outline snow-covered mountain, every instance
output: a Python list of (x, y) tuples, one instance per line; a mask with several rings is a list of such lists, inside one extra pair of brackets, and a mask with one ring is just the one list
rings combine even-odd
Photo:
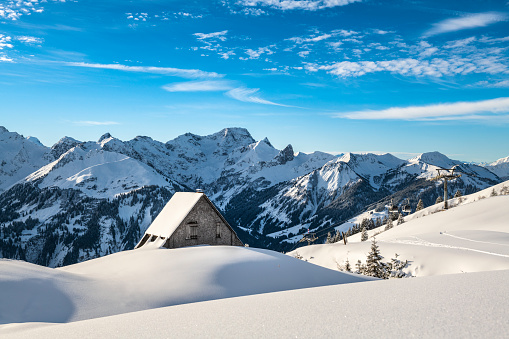
[[(313, 232), (343, 222), (369, 207), (383, 208), (392, 199), (399, 204), (408, 198), (414, 206), (419, 199), (423, 199), (428, 205), (444, 192), (441, 183), (428, 180), (436, 176), (438, 168), (455, 166), (462, 176), (449, 183), (449, 192), (460, 190), (464, 195), (500, 182), (498, 176), (483, 167), (452, 160), (437, 152), (430, 152), (405, 161), (388, 154), (381, 155), (369, 154), (355, 154), (349, 153), (328, 162), (321, 167), (307, 174), (253, 195), (251, 200), (259, 203), (256, 207), (257, 213), (254, 217), (244, 212), (242, 208), (236, 207), (234, 203), (242, 203), (242, 199), (236, 199), (225, 208), (237, 223), (257, 232), (282, 241), (292, 243), (299, 240), (309, 230)], [(268, 194), (271, 189), (273, 194)]]
[(487, 169), (494, 173), (502, 179), (509, 179), (509, 155), (508, 157), (502, 158), (496, 161), (485, 166)]
[(26, 138), (19, 134), (14, 132), (10, 132), (4, 127), (0, 125), (0, 193), (4, 191), (9, 187), (46, 164), (50, 161), (51, 157), (48, 157), (49, 149), (42, 145), (35, 137)]
[(428, 180), (436, 175), (436, 168), (455, 166), (462, 173), (462, 177), (450, 182), (450, 192), (457, 190), (467, 194), (500, 182), (500, 178), (487, 168), (452, 160), (437, 152), (425, 153), (406, 162), (389, 154), (380, 155), (347, 153), (337, 157), (320, 151), (309, 154), (296, 153), (290, 144), (281, 150), (275, 148), (267, 138), (257, 141), (244, 128), (227, 128), (205, 137), (187, 133), (165, 143), (141, 135), (126, 142), (106, 133), (96, 141), (82, 142), (66, 136), (50, 148), (5, 129), (0, 130), (0, 188), (8, 189), (0, 195), (0, 239), (0, 256), (18, 258), (53, 267), (82, 261), (129, 248), (137, 241), (174, 192), (201, 189), (213, 200), (242, 239), (251, 245), (282, 250), (290, 248), (307, 230), (318, 231), (339, 223), (365, 210), (382, 207), (392, 198), (399, 204), (405, 197), (415, 204), (420, 197), (428, 204), (442, 194), (440, 184)]

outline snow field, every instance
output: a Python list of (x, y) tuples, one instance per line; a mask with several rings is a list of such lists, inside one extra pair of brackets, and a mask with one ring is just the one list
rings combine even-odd
[(348, 284), (327, 286), (246, 296), (180, 305), (62, 324), (27, 323), (23, 324), (11, 324), (0, 327), (2, 338), (113, 338), (265, 338), (378, 338), (382, 337), (457, 338), (505, 338), (509, 330), (509, 284), (509, 270), (489, 272), (439, 276), (414, 279), (398, 279), (387, 281), (373, 281), (360, 284)]
[[(409, 265), (405, 271), (415, 276), (422, 276), (509, 269), (509, 195), (489, 196), (493, 190), (499, 193), (509, 186), (509, 181), (462, 198), (461, 204), (446, 211), (442, 211), (443, 204), (434, 205), (406, 217), (406, 222), (387, 231), (383, 231), (383, 227), (368, 231), (370, 238), (367, 242), (361, 242), (361, 233), (350, 236), (346, 246), (341, 242), (325, 245), (313, 245), (299, 248), (287, 254), (294, 256), (298, 253), (303, 259), (318, 265), (332, 269), (338, 269), (338, 264), (343, 265), (347, 259), (353, 267), (358, 260), (364, 263), (370, 250), (372, 236), (375, 236), (384, 260), (389, 261), (397, 252), (400, 260), (409, 260)], [(458, 204), (457, 199), (451, 199), (452, 205)]]
[(195, 302), (286, 290), (365, 281), (374, 279), (329, 270), (268, 250), (226, 246), (199, 246), (179, 249), (142, 249), (122, 252), (77, 264), (56, 269), (46, 268), (20, 261), (0, 260), (0, 323), (45, 322), (59, 323), (89, 319), (142, 310)]

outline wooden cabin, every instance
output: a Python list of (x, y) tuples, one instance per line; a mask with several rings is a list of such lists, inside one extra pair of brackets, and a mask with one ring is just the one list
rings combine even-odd
[(236, 233), (204, 193), (200, 192), (176, 192), (146, 231), (140, 242), (136, 245), (135, 249), (153, 244), (157, 247), (176, 248), (199, 245), (220, 245), (243, 246)]

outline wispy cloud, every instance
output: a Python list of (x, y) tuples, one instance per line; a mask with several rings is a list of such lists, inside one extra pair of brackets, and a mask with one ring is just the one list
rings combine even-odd
[(68, 66), (90, 68), (115, 70), (131, 72), (135, 72), (157, 74), (187, 78), (221, 78), (225, 76), (220, 74), (213, 72), (208, 72), (200, 70), (194, 69), (183, 69), (167, 67), (138, 66), (130, 66), (119, 64), (102, 64), (78, 62), (68, 62), (63, 64)]
[(223, 80), (208, 80), (206, 81), (193, 81), (174, 83), (163, 86), (163, 89), (169, 92), (225, 92), (226, 95), (231, 98), (239, 101), (253, 103), (286, 107), (292, 107), (263, 99), (259, 95), (259, 88), (254, 89), (235, 86), (235, 81)]
[(200, 40), (213, 39), (211, 38), (222, 40), (220, 41), (225, 41), (226, 39), (226, 35), (228, 32), (228, 30), (223, 30), (223, 31), (208, 33), (196, 33), (192, 34), (194, 35)]
[(469, 58), (463, 58), (459, 57), (452, 59), (434, 58), (430, 60), (425, 60), (413, 58), (408, 58), (379, 61), (343, 61), (326, 65), (320, 65), (309, 63), (304, 66), (306, 70), (312, 72), (325, 71), (330, 74), (343, 78), (363, 76), (370, 73), (383, 72), (388, 72), (405, 76), (414, 76), (421, 77), (425, 76), (438, 77), (461, 74), (462, 75), (477, 73), (498, 74), (505, 74), (509, 73), (509, 67), (498, 58), (493, 56), (488, 57), (482, 56), (474, 55)]
[(474, 86), (482, 87), (497, 88), (509, 88), (509, 80), (503, 80), (494, 82), (490, 82), (485, 80), (484, 81), (480, 81), (474, 84)]
[(238, 6), (239, 5), (249, 7), (264, 6), (276, 9), (283, 10), (308, 10), (313, 11), (321, 9), (347, 5), (355, 2), (359, 2), (363, 0), (293, 0), (240, 0), (236, 2)]
[(423, 35), (423, 37), (428, 37), (444, 33), (453, 32), (461, 30), (470, 29), (488, 26), (488, 25), (502, 21), (506, 21), (508, 18), (507, 14), (498, 12), (488, 12), (484, 13), (478, 13), (465, 16), (459, 18), (455, 18), (447, 19), (437, 23), (433, 24), (431, 29), (427, 30)]
[(236, 100), (244, 102), (256, 103), (260, 104), (273, 105), (287, 107), (292, 107), (286, 105), (280, 104), (263, 99), (258, 96), (259, 89), (252, 89), (241, 87), (238, 88), (235, 88), (227, 92), (226, 91), (226, 95)]
[(225, 80), (209, 80), (205, 81), (193, 81), (174, 83), (163, 86), (163, 89), (169, 92), (190, 92), (213, 91), (227, 91), (233, 88), (231, 81)]
[(509, 111), (509, 97), (504, 97), (493, 99), (480, 101), (466, 102), (446, 103), (421, 106), (396, 107), (380, 110), (368, 110), (338, 113), (333, 116), (337, 118), (342, 118), (362, 120), (477, 120), (489, 117), (495, 115), (502, 115), (506, 116)]
[(20, 37), (16, 37), (16, 40), (26, 44), (31, 45), (41, 44), (44, 41), (42, 40), (44, 39), (30, 36), (18, 36)]
[(119, 122), (111, 121), (73, 121), (72, 123), (76, 125), (85, 126), (100, 126), (113, 125), (117, 125), (121, 124)]

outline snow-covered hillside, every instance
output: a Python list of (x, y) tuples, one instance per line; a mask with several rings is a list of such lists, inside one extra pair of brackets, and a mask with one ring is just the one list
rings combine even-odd
[(119, 153), (105, 151), (96, 143), (89, 142), (81, 144), (70, 149), (53, 162), (45, 166), (26, 177), (25, 182), (36, 182), (39, 188), (57, 187), (61, 189), (76, 189), (91, 197), (98, 198), (112, 198), (119, 194), (129, 192), (144, 186), (153, 185), (161, 187), (172, 187), (169, 180), (144, 163)]
[(443, 204), (436, 204), (405, 217), (406, 222), (384, 232), (384, 226), (369, 231), (370, 240), (361, 242), (361, 234), (349, 236), (347, 246), (341, 242), (330, 244), (305, 246), (287, 254), (299, 255), (310, 262), (336, 270), (339, 265), (344, 265), (347, 259), (352, 266), (359, 260), (365, 261), (371, 245), (371, 238), (375, 237), (385, 261), (389, 261), (397, 253), (402, 260), (408, 260), (409, 264), (405, 271), (413, 276), (422, 276), (481, 271), (509, 269), (509, 181), (508, 181), (471, 195), (450, 200), (450, 210), (443, 211)]
[(52, 269), (18, 261), (0, 260), (0, 324), (31, 322), (61, 323), (101, 317), (124, 313), (195, 302), (302, 288), (367, 281), (374, 279), (325, 269), (269, 250), (227, 246), (199, 246), (171, 250), (165, 249), (140, 249), (119, 253), (58, 269)]
[[(101, 302), (99, 308), (92, 301), (103, 295), (110, 301), (111, 297), (101, 290), (102, 284), (94, 284), (105, 277), (104, 272), (92, 275), (93, 268), (81, 275), (44, 268), (28, 268), (11, 261), (9, 270), (20, 283), (7, 282), (2, 275), (0, 285), (9, 287), (9, 291), (19, 297), (19, 304), (9, 294), (7, 299), (13, 311), (20, 311), (21, 307), (34, 300), (24, 317), (32, 322), (0, 324), (0, 335), (4, 338), (166, 338), (170, 337), (183, 338), (211, 337), (216, 338), (284, 338), (288, 337), (331, 338), (342, 336), (351, 338), (394, 337), (454, 338), (477, 337), (504, 338), (509, 331), (509, 284), (509, 270), (477, 273), (458, 274), (410, 279), (381, 280), (357, 283), (322, 284), (318, 287), (277, 291), (290, 281), (282, 276), (278, 284), (275, 277), (288, 261), (263, 252), (244, 254), (242, 259), (225, 258), (217, 254), (212, 259), (226, 259), (231, 263), (235, 261), (247, 269), (258, 266), (254, 273), (245, 279), (239, 274), (245, 271), (239, 266), (224, 264), (226, 276), (204, 264), (199, 268), (218, 275), (212, 279), (204, 272), (191, 274), (208, 277), (214, 284), (201, 286), (200, 282), (193, 280), (190, 286), (183, 285), (189, 278), (183, 273), (192, 273), (184, 263), (178, 275), (174, 275), (166, 261), (167, 252), (181, 250), (157, 250), (139, 256), (135, 264), (144, 259), (157, 260), (156, 277), (164, 279), (161, 285), (146, 274), (152, 265), (145, 265), (133, 281), (117, 280), (120, 267), (113, 266), (111, 275), (115, 278), (107, 290), (117, 287), (113, 292), (115, 296), (122, 296), (117, 305)], [(191, 292), (197, 287), (203, 287), (199, 294), (221, 292), (216, 282), (227, 288), (239, 281), (247, 282), (247, 286), (235, 285), (236, 291), (247, 292), (238, 297), (212, 300), (165, 307), (150, 308), (156, 303), (162, 306), (168, 295), (180, 288), (186, 292)], [(79, 321), (69, 322), (69, 318), (87, 309), (96, 315), (107, 309), (125, 310), (143, 304), (145, 310)], [(256, 281), (267, 279), (265, 286), (278, 286), (272, 293), (253, 294), (250, 276)], [(317, 271), (307, 271), (311, 265), (301, 262), (292, 278), (307, 280), (310, 273), (320, 276)], [(78, 299), (81, 294), (59, 294), (73, 289), (72, 283), (78, 280), (80, 288), (86, 286), (91, 288), (83, 300)], [(143, 282), (148, 285), (128, 294), (129, 289)], [(38, 289), (16, 295), (30, 285), (37, 285)], [(219, 264), (198, 255), (194, 259), (201, 259), (201, 263)], [(45, 296), (40, 294), (41, 290), (53, 292)], [(184, 297), (192, 298), (193, 294), (184, 292)], [(52, 319), (63, 319), (61, 323), (54, 323)], [(2, 299), (7, 289), (1, 288)], [(163, 285), (166, 280), (174, 284)], [(0, 267), (6, 263), (0, 260)], [(115, 264), (119, 264), (118, 255)], [(60, 305), (61, 311), (55, 311)]]

